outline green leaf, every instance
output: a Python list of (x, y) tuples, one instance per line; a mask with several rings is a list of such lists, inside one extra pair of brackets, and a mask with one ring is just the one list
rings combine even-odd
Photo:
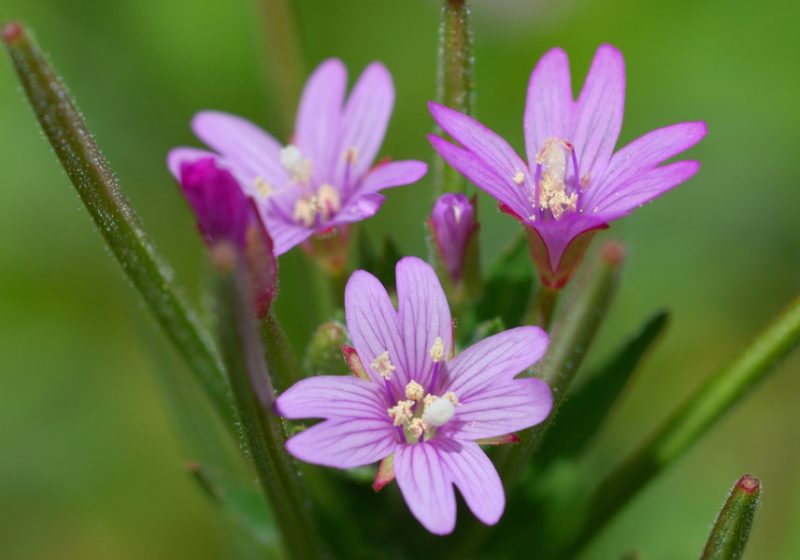
[(737, 560), (741, 558), (748, 540), (756, 510), (759, 504), (760, 494), (760, 484), (759, 480), (749, 475), (744, 475), (734, 486), (716, 520), (700, 560)]
[(559, 457), (573, 457), (580, 453), (595, 434), (600, 430), (615, 404), (644, 357), (654, 345), (669, 322), (669, 313), (661, 310), (652, 317), (619, 349), (612, 355), (611, 359), (594, 374), (590, 376), (587, 382), (569, 398), (565, 401), (554, 424), (537, 453), (536, 459), (537, 465), (542, 466)]
[[(139, 292), (162, 328), (185, 360), (217, 412), (232, 430), (236, 421), (222, 364), (209, 334), (175, 282), (172, 272), (157, 252), (122, 192), (117, 179), (94, 140), (63, 82), (48, 62), (29, 31), (15, 26), (18, 32), (4, 34), (4, 42), (25, 92), (48, 140), (99, 231), (128, 278)], [(17, 24), (9, 24), (8, 30)]]
[(311, 375), (351, 375), (350, 369), (344, 357), (342, 348), (349, 342), (348, 332), (344, 324), (338, 321), (332, 321), (321, 324), (313, 335), (306, 352), (305, 363), (305, 370)]
[(538, 283), (537, 276), (532, 265), (528, 249), (527, 237), (523, 233), (498, 257), (487, 274), (485, 279), (483, 295), (476, 306), (475, 320), (478, 322), (500, 318), (505, 325), (510, 328), (520, 325), (526, 312), (528, 303)]
[(393, 288), (395, 284), (395, 266), (397, 262), (403, 256), (391, 237), (385, 236), (380, 254), (375, 250), (364, 228), (359, 228), (358, 238), (359, 258), (359, 268), (363, 269), (373, 274), (389, 289)]

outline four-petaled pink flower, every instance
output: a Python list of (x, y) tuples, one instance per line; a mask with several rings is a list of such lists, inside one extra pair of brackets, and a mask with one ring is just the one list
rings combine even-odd
[(407, 256), (396, 265), (398, 310), (377, 278), (362, 270), (354, 273), (347, 284), (345, 296), (346, 319), (364, 377), (320, 376), (304, 379), (285, 391), (277, 400), (277, 412), (290, 419), (321, 418), (325, 420), (299, 433), (287, 441), (287, 449), (299, 460), (344, 469), (368, 465), (391, 456), (398, 486), (413, 515), (431, 532), (444, 535), (454, 530), (456, 511), (454, 484), (478, 519), (487, 524), (497, 523), (504, 509), (505, 499), (499, 475), (476, 441), (502, 436), (538, 424), (549, 415), (553, 399), (548, 385), (537, 378), (514, 378), (544, 355), (548, 342), (547, 335), (538, 327), (520, 327), (489, 337), (454, 356), (451, 314), (443, 290), (431, 266), (416, 258)]
[(233, 173), (246, 193), (254, 198), (275, 245), (276, 256), (282, 254), (314, 234), (319, 234), (374, 215), (385, 200), (380, 190), (416, 182), (427, 172), (426, 164), (416, 161), (402, 161), (373, 164), (384, 137), (394, 102), (394, 90), (390, 74), (381, 63), (368, 65), (345, 102), (347, 75), (343, 63), (335, 58), (321, 64), (308, 80), (301, 98), (294, 135), (285, 147), (257, 126), (239, 117), (221, 112), (205, 111), (196, 115), (192, 123), (193, 131), (216, 153), (192, 148), (176, 148), (169, 153), (168, 164), (174, 176), (180, 181), (180, 163), (211, 156)]
[(566, 283), (587, 239), (583, 234), (603, 227), (686, 180), (697, 172), (699, 165), (695, 160), (661, 164), (694, 145), (706, 135), (706, 125), (702, 122), (688, 122), (657, 129), (639, 138), (612, 155), (622, 125), (625, 87), (624, 61), (620, 51), (608, 45), (598, 48), (579, 98), (574, 101), (567, 55), (560, 49), (553, 49), (543, 56), (531, 75), (524, 117), (524, 127), (527, 164), (505, 140), (470, 117), (435, 103), (429, 105), (433, 117), (445, 132), (458, 142), (460, 147), (432, 134), (429, 138), (434, 147), (447, 162), (500, 202), (501, 208), (521, 221), (531, 232), (532, 250), (546, 284), (555, 289)]

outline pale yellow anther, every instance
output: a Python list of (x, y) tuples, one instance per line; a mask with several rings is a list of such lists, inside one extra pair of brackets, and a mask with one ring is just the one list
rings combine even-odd
[(419, 418), (415, 418), (409, 423), (408, 430), (414, 437), (419, 438), (425, 433), (429, 426), (423, 419)]
[(266, 200), (274, 193), (274, 189), (270, 183), (269, 183), (261, 177), (255, 177), (254, 184), (257, 194), (261, 199)]
[(429, 352), (433, 362), (435, 363), (440, 362), (444, 358), (445, 350), (444, 344), (442, 338), (437, 336)]
[(338, 190), (328, 183), (325, 183), (320, 186), (316, 196), (317, 206), (318, 204), (317, 210), (324, 220), (328, 220), (330, 217), (341, 209), (341, 199)]
[(405, 394), (406, 398), (415, 401), (422, 399), (424, 395), (424, 389), (418, 382), (411, 380), (406, 386), (405, 390)]
[(397, 426), (401, 426), (413, 418), (413, 413), (412, 408), (415, 401), (409, 400), (398, 401), (396, 405), (388, 409), (387, 412), (389, 416), (393, 421), (393, 425)]
[(388, 350), (375, 358), (375, 359), (371, 364), (371, 368), (385, 379), (390, 380), (392, 373), (396, 369), (390, 359)]
[(565, 213), (575, 211), (577, 206), (577, 193), (567, 195), (566, 178), (567, 153), (573, 149), (571, 144), (559, 138), (551, 137), (545, 140), (535, 159), (537, 165), (542, 165), (542, 170), (539, 191), (539, 207), (543, 210), (549, 210), (556, 220), (560, 219)]
[(309, 227), (313, 225), (315, 221), (318, 209), (318, 205), (316, 197), (307, 198), (301, 198), (296, 201), (293, 214), (294, 219), (306, 227)]
[(524, 183), (525, 177), (524, 173), (521, 171), (517, 171), (513, 177), (512, 179), (514, 183), (518, 185), (522, 185)]
[(423, 401), (424, 407), (428, 407), (440, 397), (431, 394), (427, 394), (424, 398)]
[(357, 163), (359, 156), (359, 152), (358, 148), (354, 146), (350, 146), (345, 150), (344, 155), (344, 160), (351, 165), (355, 165)]
[(447, 400), (452, 404), (455, 406), (458, 406), (462, 403), (460, 403), (458, 398), (454, 392), (450, 391), (447, 391), (443, 396), (443, 398)]
[(304, 184), (310, 182), (312, 171), (312, 165), (311, 161), (303, 156), (299, 149), (295, 146), (290, 144), (281, 149), (280, 156), (281, 163), (286, 170), (293, 181)]

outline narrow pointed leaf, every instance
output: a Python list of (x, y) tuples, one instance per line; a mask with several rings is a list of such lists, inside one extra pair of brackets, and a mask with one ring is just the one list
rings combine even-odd
[(235, 423), (235, 416), (230, 401), (224, 370), (210, 336), (176, 284), (171, 270), (160, 257), (121, 190), (117, 179), (93, 138), (66, 87), (40, 50), (30, 32), (16, 24), (8, 24), (4, 33), (4, 42), (25, 92), (48, 140), (99, 231), (128, 278), (139, 292), (158, 322), (190, 367), (218, 413), (232, 429)]
[(744, 475), (734, 486), (714, 525), (700, 560), (739, 560), (742, 556), (749, 536), (756, 510), (759, 504), (761, 487), (759, 480), (749, 475)]
[(594, 435), (601, 429), (619, 397), (645, 356), (655, 344), (668, 324), (669, 315), (665, 310), (656, 314), (645, 323), (639, 331), (627, 341), (599, 371), (589, 377), (588, 381), (565, 402), (553, 427), (547, 435), (537, 455), (537, 465), (544, 466), (557, 457), (573, 457), (580, 453)]

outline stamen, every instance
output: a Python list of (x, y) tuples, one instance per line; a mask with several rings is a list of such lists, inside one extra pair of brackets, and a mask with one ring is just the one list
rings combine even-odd
[(443, 341), (441, 337), (437, 336), (434, 341), (433, 345), (431, 347), (429, 352), (433, 362), (436, 363), (440, 362), (444, 357), (445, 350)]
[(303, 156), (299, 149), (295, 146), (290, 144), (281, 149), (280, 156), (281, 163), (289, 174), (290, 178), (296, 182), (306, 184), (311, 180), (312, 166), (311, 161)]
[(515, 175), (514, 175), (512, 179), (514, 183), (518, 185), (522, 185), (524, 182), (525, 176), (523, 172), (521, 171), (517, 171)]
[(423, 421), (429, 425), (438, 427), (447, 423), (453, 416), (455, 412), (454, 404), (447, 398), (437, 398), (428, 406), (426, 406), (423, 416)]
[(327, 183), (323, 183), (320, 187), (317, 194), (317, 200), (318, 206), (317, 210), (324, 220), (328, 220), (330, 217), (341, 209), (341, 199), (338, 190), (334, 187)]
[(405, 392), (406, 398), (415, 401), (422, 399), (424, 394), (424, 390), (422, 386), (417, 382), (412, 380), (406, 385)]
[(458, 398), (454, 392), (450, 391), (447, 391), (443, 396), (443, 398), (447, 400), (452, 404), (455, 406), (460, 406), (461, 403), (460, 403)]
[(387, 410), (388, 415), (393, 421), (393, 426), (401, 426), (413, 418), (413, 413), (412, 408), (415, 402), (411, 400), (403, 400)]
[(359, 156), (359, 152), (358, 148), (354, 146), (350, 146), (345, 150), (344, 155), (344, 161), (351, 165), (355, 165), (358, 161)]
[(577, 180), (577, 160), (574, 148), (570, 142), (554, 137), (550, 137), (545, 140), (535, 159), (537, 165), (535, 190), (532, 202), (539, 210), (549, 210), (554, 219), (558, 220), (567, 212), (572, 212), (576, 210), (578, 201), (578, 189), (574, 189), (571, 193), (567, 194), (566, 176), (567, 152), (571, 153), (576, 172), (576, 184)]
[(392, 373), (396, 369), (390, 360), (388, 349), (381, 354), (382, 355), (377, 356), (371, 364), (371, 368), (378, 373), (385, 379), (390, 381)]
[(315, 222), (317, 213), (318, 203), (316, 197), (313, 196), (309, 198), (300, 198), (295, 203), (293, 217), (295, 221), (299, 222), (306, 227), (311, 227)]
[(258, 195), (265, 201), (270, 198), (274, 191), (274, 187), (260, 176), (255, 178), (254, 183), (255, 188)]
[(427, 430), (429, 426), (423, 419), (419, 418), (414, 418), (408, 426), (408, 431), (416, 438), (420, 438)]

